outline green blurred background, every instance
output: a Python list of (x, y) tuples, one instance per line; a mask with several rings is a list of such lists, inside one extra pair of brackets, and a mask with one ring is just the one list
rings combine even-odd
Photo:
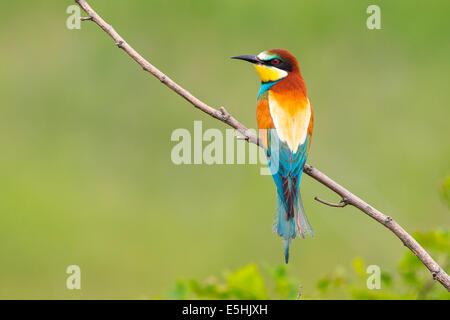
[[(225, 125), (204, 115), (146, 73), (122, 51), (92, 22), (83, 22), (81, 30), (66, 29), (67, 8), (74, 1), (2, 1), (0, 28), (0, 273), (0, 298), (149, 298), (161, 296), (180, 278), (203, 278), (252, 263), (278, 265), (283, 261), (281, 240), (270, 232), (276, 203), (272, 178), (260, 175), (257, 165), (174, 165), (170, 159), (172, 131), (177, 128), (192, 129), (194, 120), (202, 120), (204, 128), (226, 129)], [(438, 185), (450, 171), (449, 124), (450, 25), (448, 1), (347, 1), (133, 0), (125, 1), (89, 0), (90, 5), (143, 56), (205, 102), (217, 107), (223, 105), (247, 126), (255, 127), (255, 108), (259, 82), (251, 66), (228, 59), (233, 55), (258, 53), (266, 49), (285, 48), (297, 55), (315, 113), (315, 128), (309, 162), (394, 219), (410, 232), (450, 226), (449, 211), (439, 198)], [(307, 176), (301, 185), (305, 208), (317, 234), (315, 239), (293, 241), (289, 273), (300, 280), (306, 293), (322, 275), (358, 256), (384, 270), (393, 270), (405, 250), (398, 238), (355, 208), (335, 209), (314, 202), (314, 196), (337, 202), (337, 196)], [(65, 286), (67, 265), (80, 265), (82, 274), (82, 290), (68, 291)], [(372, 3), (381, 6), (382, 30), (366, 29), (366, 7)]]

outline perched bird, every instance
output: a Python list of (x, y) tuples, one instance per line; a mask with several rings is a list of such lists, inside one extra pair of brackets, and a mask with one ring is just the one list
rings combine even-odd
[(308, 234), (313, 238), (313, 230), (304, 212), (299, 189), (303, 169), (309, 150), (313, 128), (313, 111), (307, 95), (305, 84), (299, 69), (297, 59), (286, 50), (275, 49), (261, 52), (258, 56), (248, 55), (234, 56), (233, 59), (239, 59), (247, 61), (254, 65), (261, 79), (261, 85), (257, 100), (257, 109), (256, 114), (260, 137), (264, 145), (268, 162), (277, 190), (277, 197), (278, 217), (275, 224), (278, 235), (283, 238), (285, 246), (285, 262), (288, 263), (289, 257), (289, 247), (291, 240), (299, 236), (304, 238)]

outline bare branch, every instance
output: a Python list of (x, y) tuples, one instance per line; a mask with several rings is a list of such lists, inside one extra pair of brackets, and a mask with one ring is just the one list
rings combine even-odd
[[(223, 107), (218, 110), (208, 105), (194, 96), (175, 82), (146, 60), (136, 51), (115, 31), (113, 27), (104, 21), (89, 5), (85, 0), (75, 0), (78, 4), (96, 24), (106, 32), (115, 42), (118, 47), (122, 49), (146, 71), (150, 73), (161, 81), (165, 85), (188, 101), (195, 107), (207, 114), (225, 123), (239, 131), (249, 143), (253, 143), (263, 148), (263, 146), (259, 138), (230, 114)], [(447, 274), (433, 259), (415, 239), (409, 234), (396, 222), (392, 219), (371, 206), (349, 191), (312, 166), (304, 164), (304, 172), (336, 193), (346, 200), (346, 205), (349, 204), (357, 208), (389, 229), (413, 252), (430, 271), (434, 279), (438, 281), (450, 292), (450, 278)], [(317, 200), (323, 203), (330, 205), (341, 207), (341, 205), (334, 205), (321, 200)]]

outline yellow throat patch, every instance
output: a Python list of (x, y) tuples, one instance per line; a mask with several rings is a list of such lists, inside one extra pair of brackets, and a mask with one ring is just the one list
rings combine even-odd
[(254, 64), (255, 67), (259, 75), (262, 82), (271, 82), (279, 80), (287, 76), (287, 72), (283, 70), (278, 69), (274, 67), (257, 64)]

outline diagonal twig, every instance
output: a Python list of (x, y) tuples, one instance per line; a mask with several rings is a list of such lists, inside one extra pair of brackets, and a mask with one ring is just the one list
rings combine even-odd
[(347, 200), (348, 199), (341, 199), (339, 203), (336, 204), (334, 203), (329, 202), (319, 198), (320, 197), (314, 197), (315, 200), (323, 204), (333, 207), (342, 207), (340, 208), (347, 206), (349, 204)]
[[(222, 107), (218, 110), (208, 105), (194, 96), (163, 73), (145, 59), (134, 49), (115, 31), (113, 27), (104, 21), (90, 6), (85, 0), (74, 0), (86, 13), (90, 19), (86, 19), (94, 22), (108, 34), (115, 42), (117, 46), (123, 50), (145, 70), (157, 78), (165, 85), (192, 104), (195, 107), (209, 115), (225, 123), (239, 131), (249, 143), (253, 143), (261, 147), (263, 146), (259, 138), (252, 132), (230, 114)], [(335, 192), (344, 199), (346, 199), (346, 205), (352, 205), (380, 223), (393, 232), (403, 243), (407, 247), (413, 252), (428, 269), (431, 273), (434, 279), (441, 283), (450, 292), (450, 277), (436, 262), (420, 244), (396, 222), (390, 217), (385, 215), (371, 206), (317, 169), (305, 163), (304, 168), (304, 172), (319, 182)], [(322, 203), (329, 204), (322, 201)]]
[(299, 285), (298, 294), (296, 298), (296, 300), (300, 300), (301, 296), (302, 296), (302, 292), (303, 286), (301, 285)]

